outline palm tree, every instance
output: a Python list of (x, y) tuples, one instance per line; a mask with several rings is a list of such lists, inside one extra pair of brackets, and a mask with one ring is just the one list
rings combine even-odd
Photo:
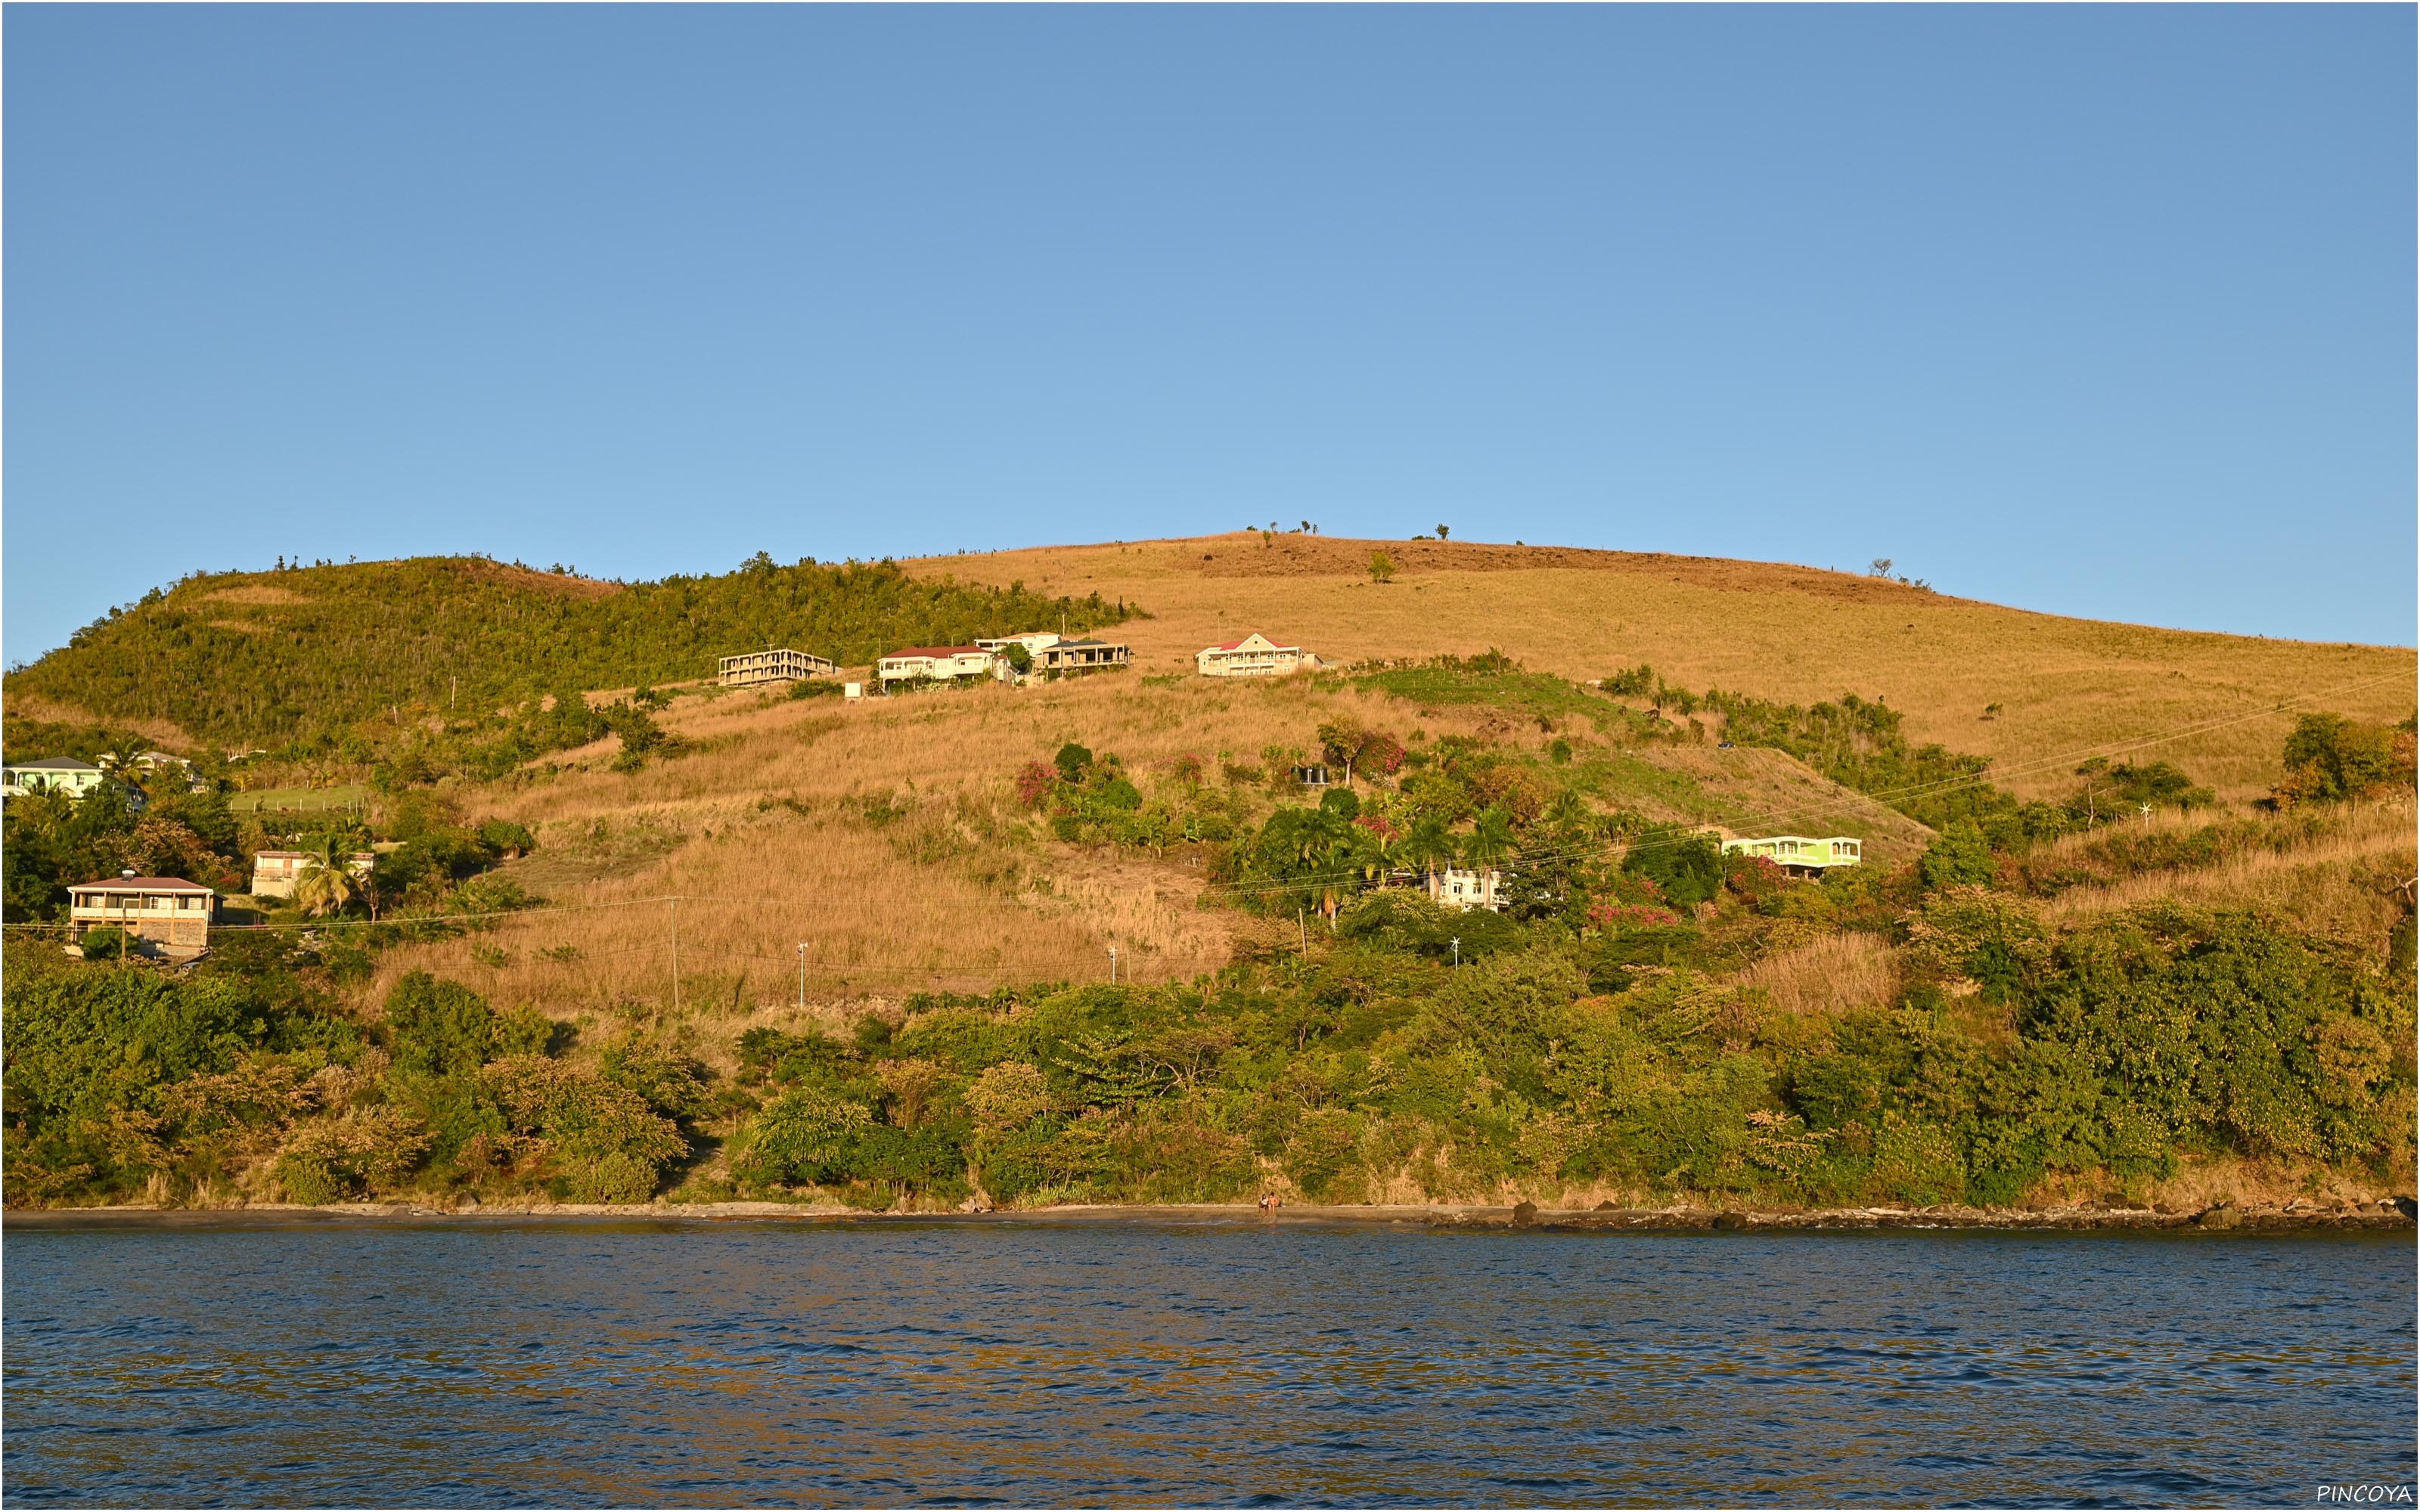
[(305, 848), (303, 866), (295, 887), (294, 897), (313, 918), (339, 913), (358, 900), (362, 892), (362, 880), (351, 872), (352, 838), (339, 831), (315, 836)]
[(1455, 843), (1448, 823), (1434, 815), (1426, 815), (1418, 820), (1396, 847), (1395, 855), (1407, 865), (1419, 871), (1424, 877), (1433, 877), (1440, 866), (1450, 865), (1455, 856)]
[(1599, 825), (1598, 815), (1575, 791), (1566, 789), (1548, 804), (1544, 816), (1546, 823), (1559, 835), (1575, 841), (1587, 841), (1594, 838)]
[(1499, 862), (1511, 854), (1513, 842), (1511, 813), (1500, 805), (1492, 805), (1477, 816), (1472, 832), (1466, 840), (1463, 848), (1466, 864), (1476, 870), (1483, 870)]

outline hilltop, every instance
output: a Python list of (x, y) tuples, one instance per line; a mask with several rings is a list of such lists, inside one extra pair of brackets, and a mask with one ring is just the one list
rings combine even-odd
[[(1222, 1199), (1259, 1186), (1329, 1201), (1747, 1195), (1785, 1202), (2262, 1198), (2408, 1188), (2412, 1166), (2412, 655), (2066, 621), (1814, 568), (1450, 542), (1375, 543), (1252, 532), (640, 585), (532, 585), (406, 563), (463, 617), (502, 591), (516, 612), (460, 639), (531, 663), (486, 712), (403, 711), (224, 770), (266, 806), (230, 814), (208, 795), (158, 797), (143, 822), (10, 802), (10, 920), (48, 918), (74, 868), (236, 869), (255, 846), (377, 843), (374, 893), (324, 923), (264, 902), (189, 987), (62, 958), (31, 931), (11, 936), (12, 1083), (34, 1114), (10, 1165), (11, 1201), (163, 1186), (178, 1200), (365, 1193), (836, 1196), (859, 1204)], [(1136, 649), (1130, 671), (850, 702), (795, 688), (659, 687), (737, 624), (776, 625), (783, 583), (837, 636), (944, 639), (907, 625), (934, 611), (959, 635), (1091, 618)], [(361, 709), (371, 643), (330, 600), (359, 573), (273, 602), (274, 580), (179, 586), (176, 614), (295, 616), (270, 642)], [(156, 604), (113, 640), (131, 682), (84, 681), (65, 652), (8, 686), (124, 721), (180, 694), (149, 687), (131, 649), (171, 639)], [(1808, 880), (1715, 848), (1703, 831), (1854, 837), (1863, 864)], [(1196, 677), (1192, 652), (1255, 628), (1323, 654), (1323, 671), (1264, 681)], [(1458, 914), (1421, 896), (1424, 871), (1500, 868), (1507, 908)], [(275, 785), (365, 784), (366, 835)], [(654, 602), (629, 622), (584, 621), (533, 606)], [(566, 625), (652, 626), (587, 658)], [(129, 1140), (112, 1107), (156, 1120), (161, 1153)], [(94, 1036), (177, 1053), (79, 1059)], [(1352, 786), (1303, 787), (1302, 768), (1352, 762)], [(186, 994), (220, 1037), (178, 1038)]]
[[(1588, 681), (1645, 661), (1679, 687), (1728, 689), (1794, 703), (1855, 693), (1900, 712), (1911, 738), (1993, 759), (1997, 782), (2027, 797), (2063, 789), (2074, 762), (2056, 759), (2131, 737), (2210, 723), (2220, 727), (2155, 749), (2229, 798), (2259, 796), (2276, 778), (2278, 746), (2294, 719), (2281, 702), (2388, 722), (2411, 714), (2420, 662), (2409, 648), (2280, 640), (2066, 618), (1960, 598), (1884, 579), (1793, 565), (1639, 553), (1431, 540), (1382, 541), (1251, 532), (1206, 537), (1047, 548), (904, 561), (911, 575), (1148, 601), (1155, 618), (1127, 631), (1143, 666), (1173, 670), (1201, 646), (1257, 628), (1344, 661), (1499, 649), (1535, 670)], [(1391, 582), (1374, 583), (1368, 569), (1373, 552), (1385, 552), (1398, 567)]]
[(402, 710), (480, 713), (563, 689), (623, 688), (711, 677), (717, 657), (783, 644), (857, 666), (901, 643), (946, 643), (1045, 623), (1089, 629), (1124, 621), (1127, 609), (1088, 597), (1047, 597), (1014, 585), (967, 586), (906, 574), (891, 563), (778, 565), (762, 554), (732, 573), (621, 584), (467, 556), (287, 568), (271, 572), (195, 575), (97, 619), (61, 648), (7, 677), (7, 694), (21, 714), (139, 729), (186, 753), (216, 746), (274, 747), (385, 717), (400, 726)]

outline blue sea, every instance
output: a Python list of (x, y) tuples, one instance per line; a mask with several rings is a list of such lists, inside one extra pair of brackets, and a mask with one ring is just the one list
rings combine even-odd
[(2319, 1485), (2413, 1480), (2415, 1257), (2412, 1235), (2019, 1234), (1993, 1232), (1566, 1234), (1259, 1223), (437, 1221), (8, 1229), (0, 1480), (18, 1505), (1323, 1504), (2312, 1504)]

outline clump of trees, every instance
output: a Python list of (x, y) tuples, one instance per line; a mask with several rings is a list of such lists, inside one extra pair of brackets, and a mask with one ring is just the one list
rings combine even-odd
[(2273, 808), (2350, 801), (2395, 788), (2411, 788), (2414, 779), (2413, 719), (2394, 727), (2364, 724), (2335, 714), (2317, 713), (2301, 716), (2281, 752), (2286, 774), (2268, 801)]

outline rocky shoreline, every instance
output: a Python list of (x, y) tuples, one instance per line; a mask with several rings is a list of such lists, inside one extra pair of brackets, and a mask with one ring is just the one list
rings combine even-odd
[(835, 1206), (753, 1202), (620, 1205), (529, 1204), (434, 1207), (405, 1203), (365, 1203), (313, 1207), (279, 1204), (204, 1209), (169, 1209), (124, 1206), (8, 1210), (0, 1215), (0, 1228), (169, 1227), (379, 1223), (577, 1221), (712, 1222), (1133, 1224), (1143, 1223), (1417, 1227), (1446, 1231), (1625, 1232), (1747, 1232), (1892, 1230), (2063, 1231), (2149, 1230), (2255, 1233), (2413, 1229), (2416, 1220), (2412, 1198), (2369, 1203), (2293, 1201), (2274, 1207), (2225, 1202), (2195, 1211), (2093, 1204), (2026, 1210), (1878, 1207), (1811, 1210), (1684, 1207), (1559, 1210), (1535, 1207), (1287, 1206), (1270, 1211), (1249, 1205), (1073, 1205), (1030, 1210), (939, 1212), (870, 1212)]

